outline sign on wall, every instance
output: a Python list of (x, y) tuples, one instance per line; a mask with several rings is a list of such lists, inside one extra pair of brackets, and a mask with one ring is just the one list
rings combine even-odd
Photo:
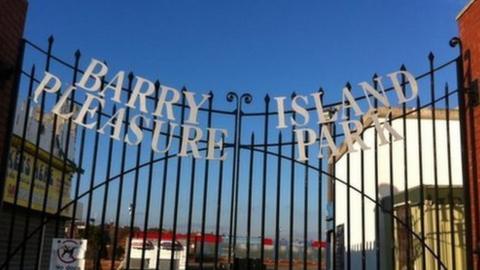
[[(54, 145), (51, 147), (54, 114), (44, 114), (41, 125), (39, 125), (39, 112), (35, 110), (27, 115), (25, 106), (20, 106), (17, 110), (13, 135), (8, 157), (8, 165), (3, 198), (5, 202), (43, 212), (44, 206), (47, 213), (55, 214), (58, 209), (58, 203), (61, 196), (63, 205), (70, 201), (71, 178), (75, 169), (72, 161), (75, 153), (74, 143), (69, 144), (69, 150), (65, 149), (66, 139), (68, 134), (66, 122), (57, 119), (55, 131)], [(71, 216), (71, 209), (67, 208), (60, 213), (65, 216)], [(71, 141), (75, 142), (75, 127), (70, 130)], [(22, 141), (25, 118), (27, 120), (24, 142)], [(36, 136), (40, 131), (38, 145)], [(52, 157), (50, 162), (50, 149), (52, 149)], [(68, 162), (64, 162), (66, 155), (68, 155)], [(43, 200), (47, 194), (47, 201)]]
[(85, 255), (87, 247), (87, 240), (75, 239), (54, 238), (52, 244), (52, 250), (50, 262), (49, 270), (83, 270), (85, 266)]

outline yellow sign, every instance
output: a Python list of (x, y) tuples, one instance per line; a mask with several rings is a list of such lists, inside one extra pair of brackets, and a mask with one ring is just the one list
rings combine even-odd
[[(12, 144), (9, 152), (7, 176), (5, 185), (4, 198), (4, 202), (15, 204), (15, 196), (18, 191), (16, 202), (17, 206), (28, 207), (34, 210), (43, 211), (44, 207), (46, 212), (52, 214), (57, 213), (60, 196), (63, 192), (61, 207), (70, 201), (71, 179), (74, 169), (71, 164), (63, 165), (63, 160), (53, 156), (51, 166), (49, 166), (49, 152), (39, 148), (34, 172), (34, 167), (36, 147), (30, 141), (25, 141), (22, 166), (20, 166), (21, 146), (21, 140), (18, 136), (14, 135), (12, 139)], [(71, 216), (71, 207), (68, 207), (60, 213), (65, 216)], [(49, 180), (48, 168), (51, 170), (50, 181)], [(17, 181), (19, 182), (17, 187)]]

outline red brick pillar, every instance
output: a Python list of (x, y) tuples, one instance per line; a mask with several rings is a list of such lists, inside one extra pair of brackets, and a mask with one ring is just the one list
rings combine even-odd
[(466, 140), (468, 160), (468, 168), (470, 203), (472, 225), (471, 228), (472, 235), (471, 248), (474, 254), (473, 261), (474, 269), (480, 269), (480, 240), (479, 236), (480, 230), (480, 131), (480, 107), (479, 103), (480, 73), (480, 0), (472, 0), (461, 12), (457, 18), (459, 27), (460, 37), (463, 46), (462, 55), (464, 63), (464, 85), (465, 89), (468, 93), (466, 96), (466, 109), (465, 113), (466, 121)]
[(6, 160), (6, 154), (10, 141), (10, 134), (13, 121), (12, 121), (15, 110), (16, 95), (17, 91), (16, 87), (18, 64), (19, 66), (21, 55), (21, 46), (25, 22), (27, 7), (27, 0), (0, 0), (0, 193), (0, 205), (3, 198), (3, 184), (5, 176)]

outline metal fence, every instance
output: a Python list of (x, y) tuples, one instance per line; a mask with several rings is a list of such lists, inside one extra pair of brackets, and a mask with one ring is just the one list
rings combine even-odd
[[(57, 74), (74, 84), (84, 72), (80, 50), (74, 53), (71, 63), (53, 55), (54, 38), (50, 38), (46, 49), (25, 39), (25, 63), (19, 74), (20, 84), (7, 176), (4, 181), (2, 217), (4, 232), (0, 258), (0, 269), (48, 269), (52, 238), (82, 238), (88, 240), (85, 269), (151, 269), (184, 267), (188, 269), (360, 269), (467, 269), (471, 266), (469, 197), (464, 183), (468, 183), (465, 171), (465, 107), (461, 56), (438, 66), (432, 53), (428, 57), (428, 71), (417, 76), (420, 92), (417, 98), (397, 108), (382, 108), (375, 104), (383, 120), (400, 131), (403, 140), (393, 142), (391, 133), (387, 144), (380, 145), (380, 136), (366, 118), (356, 117), (347, 109), (348, 118), (361, 120), (366, 127), (360, 137), (366, 142), (371, 142), (371, 149), (348, 153), (344, 133), (334, 124), (326, 124), (341, 153), (331, 160), (315, 158), (316, 153), (323, 151), (318, 144), (305, 148), (310, 158), (303, 163), (296, 158), (297, 139), (294, 128), (276, 129), (277, 111), (269, 95), (259, 100), (249, 94), (227, 93), (226, 98), (212, 95), (204, 109), (200, 108), (199, 117), (206, 128), (221, 126), (229, 131), (221, 154), (228, 155), (225, 160), (194, 159), (177, 155), (184, 129), (168, 127), (158, 139), (171, 149), (164, 154), (155, 153), (147, 142), (153, 140), (153, 128), (140, 120), (145, 139), (137, 147), (112, 138), (115, 129), (110, 128), (103, 134), (57, 117), (48, 111), (62, 96), (42, 93), (39, 103), (33, 102), (33, 92), (46, 71)], [(106, 105), (91, 119), (99, 127), (118, 112), (117, 106)], [(87, 96), (83, 93), (74, 91), (68, 102), (69, 112), (81, 106)], [(183, 97), (181, 104), (175, 105), (174, 112), (182, 125), (189, 109)], [(132, 92), (135, 74), (129, 73), (120, 100), (127, 100)], [(325, 110), (333, 115), (342, 102), (324, 103)], [(156, 96), (147, 100), (147, 107), (156, 104), (161, 83), (156, 81)], [(361, 96), (354, 99), (364, 108), (368, 107), (369, 98)], [(130, 121), (124, 121), (121, 133), (128, 134)], [(207, 151), (207, 140), (202, 137), (200, 153)], [(138, 112), (127, 107), (125, 119)], [(373, 75), (371, 83), (378, 89), (378, 75)], [(393, 97), (393, 87), (385, 87), (385, 94)], [(291, 110), (286, 110), (285, 117), (299, 117)], [(405, 91), (409, 84), (403, 77), (402, 87)], [(330, 91), (320, 89), (322, 99)], [(320, 132), (322, 125), (310, 126)], [(184, 261), (176, 250), (184, 251)], [(459, 40), (453, 39), (450, 45), (455, 46)], [(315, 107), (306, 110), (313, 114)], [(110, 79), (104, 78), (102, 86)]]

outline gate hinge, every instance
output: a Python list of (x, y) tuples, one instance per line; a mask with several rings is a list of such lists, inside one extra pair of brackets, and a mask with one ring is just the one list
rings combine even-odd
[(477, 78), (476, 80), (472, 81), (468, 90), (468, 96), (469, 106), (472, 107), (478, 106), (480, 103), (479, 82)]

